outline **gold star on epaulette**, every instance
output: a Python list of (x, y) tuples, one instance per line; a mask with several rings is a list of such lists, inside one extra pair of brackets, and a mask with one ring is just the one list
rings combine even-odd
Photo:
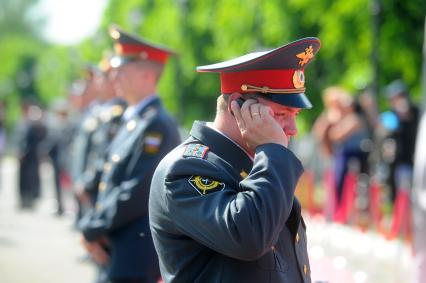
[(303, 66), (309, 62), (314, 56), (313, 52), (313, 48), (312, 45), (305, 49), (305, 52), (300, 53), (295, 56), (300, 59), (302, 59), (299, 62), (300, 65)]
[(240, 177), (241, 175), (242, 179), (244, 179), (248, 176), (247, 171), (246, 173), (244, 169), (240, 172)]
[(124, 110), (124, 108), (120, 105), (114, 105), (111, 109), (111, 114), (115, 117), (116, 117), (122, 114)]

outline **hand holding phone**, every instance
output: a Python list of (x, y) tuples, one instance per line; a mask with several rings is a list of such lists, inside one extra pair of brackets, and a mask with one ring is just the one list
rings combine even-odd
[[(249, 149), (253, 150), (261, 144), (272, 143), (280, 144), (286, 147), (288, 146), (288, 138), (278, 122), (274, 119), (274, 115), (270, 107), (259, 102), (253, 99), (249, 99), (245, 101), (240, 97), (231, 102), (231, 109), (237, 122), (242, 137), (245, 141)], [(242, 106), (238, 106), (241, 102)]]
[[(242, 106), (246, 100), (244, 99), (240, 96), (241, 97), (239, 97), (236, 99), (235, 100), (240, 108), (240, 110)], [(234, 114), (231, 108), (232, 100), (230, 105), (229, 103), (228, 109), (230, 113), (234, 116)]]

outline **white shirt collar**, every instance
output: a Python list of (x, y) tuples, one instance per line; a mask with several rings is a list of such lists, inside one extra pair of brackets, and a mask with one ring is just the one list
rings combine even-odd
[(138, 103), (139, 104), (128, 106), (126, 109), (123, 115), (123, 119), (126, 121), (130, 120), (132, 117), (147, 105), (155, 99), (157, 98), (157, 95), (153, 94), (145, 98)]

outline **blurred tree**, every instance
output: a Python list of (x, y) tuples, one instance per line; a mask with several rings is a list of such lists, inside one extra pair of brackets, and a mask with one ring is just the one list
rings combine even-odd
[[(106, 29), (110, 22), (116, 23), (129, 30), (151, 39), (156, 42), (172, 46), (180, 56), (169, 65), (160, 86), (161, 94), (172, 111), (178, 114), (187, 127), (193, 119), (207, 119), (213, 117), (215, 100), (220, 90), (217, 74), (196, 74), (195, 69), (196, 65), (208, 64), (228, 59), (255, 50), (272, 48), (301, 37), (310, 36), (318, 36), (322, 42), (322, 49), (312, 65), (307, 68), (307, 83), (308, 93), (316, 107), (311, 111), (306, 111), (302, 116), (302, 127), (309, 128), (312, 121), (322, 108), (320, 94), (323, 88), (331, 84), (340, 84), (354, 91), (371, 84), (373, 79), (373, 69), (371, 58), (373, 43), (372, 0), (337, 1), (283, 0), (254, 1), (234, 0), (205, 0), (201, 1), (189, 0), (134, 0), (126, 1), (110, 0), (109, 5), (104, 15), (102, 29)], [(424, 16), (426, 12), (426, 2), (422, 0), (379, 0), (379, 15), (379, 83), (380, 89), (391, 80), (401, 77), (407, 81), (417, 98), (420, 94), (420, 84), (419, 80)]]
[(43, 23), (42, 19), (37, 17), (33, 14), (31, 9), (38, 3), (38, 0), (2, 0), (0, 3), (0, 21), (1, 39), (11, 34), (14, 35), (19, 34), (23, 35), (27, 35), (32, 38), (38, 37), (39, 31), (38, 27)]
[(61, 97), (65, 97), (72, 81), (81, 75), (81, 67), (83, 63), (81, 56), (76, 48), (59, 46), (51, 46), (42, 52), (38, 58), (37, 77), (37, 90), (42, 101), (51, 102)]
[(21, 96), (32, 97), (37, 97), (37, 91), (35, 87), (35, 81), (37, 58), (42, 51), (45, 45), (38, 35), (38, 27), (43, 23), (31, 14), (33, 6), (38, 2), (35, 0), (1, 0), (0, 6), (0, 98), (6, 105), (6, 124), (10, 125), (10, 123), (18, 118), (20, 111), (19, 105)]
[(424, 111), (425, 111), (426, 107), (426, 15), (424, 25), (425, 29), (424, 30), (423, 52), (422, 69), (422, 77), (421, 81), (422, 85), (422, 105), (421, 110)]

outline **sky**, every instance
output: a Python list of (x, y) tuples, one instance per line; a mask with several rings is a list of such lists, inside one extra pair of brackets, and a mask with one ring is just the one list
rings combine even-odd
[(88, 37), (92, 36), (100, 23), (101, 17), (108, 0), (41, 0), (36, 9), (43, 15), (47, 15), (46, 23), (43, 35), (50, 42), (69, 45), (75, 44)]

